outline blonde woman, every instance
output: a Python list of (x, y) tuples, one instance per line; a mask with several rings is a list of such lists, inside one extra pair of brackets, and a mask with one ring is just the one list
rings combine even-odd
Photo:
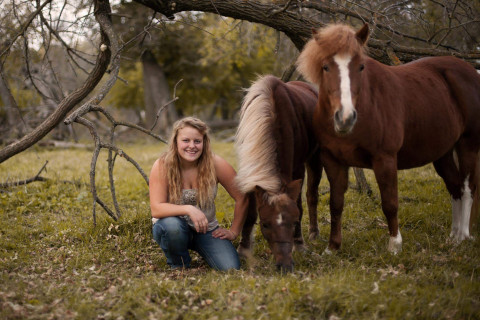
[[(237, 252), (231, 242), (239, 235), (245, 220), (248, 200), (237, 188), (234, 183), (235, 171), (229, 163), (211, 151), (207, 125), (200, 120), (192, 117), (188, 117), (177, 121), (174, 125), (169, 144), (169, 149), (154, 163), (150, 175), (149, 192), (153, 226), (153, 236), (164, 252), (167, 258), (167, 263), (173, 268), (189, 268), (191, 260), (189, 249), (197, 251), (211, 267), (218, 270), (239, 269), (240, 264)], [(230, 229), (220, 228), (217, 220), (214, 202), (217, 190), (217, 183), (221, 184), (235, 201), (234, 216)]]

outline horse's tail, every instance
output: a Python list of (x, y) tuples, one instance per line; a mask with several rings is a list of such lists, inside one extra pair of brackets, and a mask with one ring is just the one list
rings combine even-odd
[[(474, 195), (473, 196), (473, 202), (470, 219), (470, 233), (472, 234), (474, 230), (477, 226), (478, 224), (478, 220), (480, 216), (480, 153), (479, 153), (477, 158), (476, 173), (476, 190)], [(476, 70), (479, 75), (480, 77), (480, 70)]]
[(276, 166), (276, 142), (273, 133), (273, 125), (276, 116), (275, 111), (275, 99), (274, 94), (276, 86), (285, 84), (280, 80), (272, 75), (268, 75), (259, 78), (246, 90), (246, 94), (243, 100), (240, 116), (240, 121), (235, 138), (235, 147), (237, 155), (238, 164), (238, 171), (236, 179), (237, 185), (242, 192), (246, 193), (254, 190), (255, 186), (259, 186), (271, 193), (277, 192), (281, 188), (281, 183)]
[(478, 219), (480, 215), (480, 153), (477, 159), (476, 172), (476, 190), (474, 195), (473, 196), (473, 202), (470, 219), (470, 233), (471, 235), (476, 228), (478, 224)]

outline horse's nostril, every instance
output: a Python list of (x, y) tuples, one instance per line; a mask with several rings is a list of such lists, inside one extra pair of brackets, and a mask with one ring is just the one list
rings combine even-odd
[(340, 111), (336, 111), (334, 115), (335, 121), (340, 122), (341, 122), (341, 113)]
[(356, 121), (357, 117), (357, 112), (354, 110), (353, 109), (352, 116), (352, 120), (355, 121)]

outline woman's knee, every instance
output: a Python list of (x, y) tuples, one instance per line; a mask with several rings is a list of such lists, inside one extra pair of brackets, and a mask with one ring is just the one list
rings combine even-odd
[(213, 268), (217, 270), (226, 271), (232, 269), (240, 270), (240, 261), (237, 252), (235, 248), (229, 240), (216, 239), (214, 238), (208, 241), (204, 241), (209, 237), (205, 236), (200, 243), (197, 243), (197, 250), (205, 259), (209, 265)]
[(236, 258), (225, 259), (219, 260), (221, 261), (216, 261), (215, 265), (213, 267), (218, 270), (221, 271), (235, 270), (239, 270), (240, 268), (240, 262), (237, 256)]
[(176, 217), (167, 217), (158, 220), (153, 226), (153, 235), (154, 239), (158, 242), (163, 237), (167, 237), (171, 239), (177, 239), (185, 237), (186, 230), (185, 225), (187, 223), (180, 218)]

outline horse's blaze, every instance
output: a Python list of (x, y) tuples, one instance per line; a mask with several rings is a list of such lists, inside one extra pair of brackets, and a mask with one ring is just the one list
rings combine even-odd
[(353, 102), (351, 91), (351, 85), (349, 71), (349, 65), (352, 59), (352, 57), (348, 55), (335, 55), (333, 58), (339, 69), (340, 103), (340, 110), (335, 110), (340, 115), (335, 117), (335, 127), (337, 131), (343, 133), (347, 133), (351, 131), (356, 120), (355, 109)]
[(277, 219), (276, 218), (277, 225), (281, 226), (279, 225), (281, 225), (283, 220), (282, 217), (282, 213), (279, 213)]

